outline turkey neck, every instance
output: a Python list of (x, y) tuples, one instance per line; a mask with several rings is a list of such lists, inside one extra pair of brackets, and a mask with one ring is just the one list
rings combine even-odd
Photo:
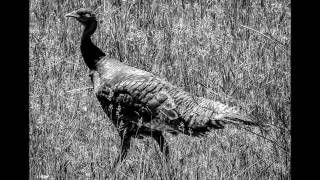
[(82, 55), (86, 64), (90, 70), (96, 70), (96, 66), (97, 62), (101, 59), (101, 57), (105, 56), (105, 52), (104, 54), (97, 46), (93, 44), (91, 40), (91, 36), (95, 31), (97, 27), (97, 21), (95, 20), (91, 20), (93, 21), (88, 22), (85, 26), (81, 40), (81, 45), (80, 47)]

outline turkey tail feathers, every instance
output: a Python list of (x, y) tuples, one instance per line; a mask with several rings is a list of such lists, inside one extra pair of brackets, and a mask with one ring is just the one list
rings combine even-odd
[(200, 115), (192, 118), (189, 117), (185, 118), (189, 120), (189, 125), (191, 125), (193, 129), (199, 129), (201, 126), (208, 127), (208, 129), (220, 129), (224, 128), (226, 124), (244, 125), (253, 126), (257, 126), (257, 124), (251, 120), (251, 119), (246, 116), (241, 114), (239, 110), (237, 108), (226, 105), (219, 102), (204, 98), (200, 97), (197, 100), (197, 102), (192, 109), (193, 113), (190, 114), (198, 114)]
[(254, 122), (250, 119), (249, 118), (242, 115), (232, 113), (230, 114), (226, 114), (222, 115), (222, 117), (218, 119), (212, 119), (212, 121), (222, 121), (227, 124), (244, 125), (253, 126), (257, 126), (258, 124)]

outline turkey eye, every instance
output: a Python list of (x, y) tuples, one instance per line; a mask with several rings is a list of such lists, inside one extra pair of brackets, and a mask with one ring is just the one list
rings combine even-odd
[(90, 14), (89, 13), (85, 13), (84, 16), (86, 17), (90, 17)]

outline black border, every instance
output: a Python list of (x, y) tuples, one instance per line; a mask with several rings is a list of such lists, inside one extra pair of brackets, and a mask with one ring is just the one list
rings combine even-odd
[[(29, 178), (29, 96), (29, 84), (28, 82), (29, 78), (28, 74), (29, 58), (29, 1), (16, 2), (12, 1), (12, 5), (7, 1), (2, 3), (1, 24), (0, 31), (2, 36), (1, 41), (1, 82), (1, 94), (3, 98), (1, 110), (3, 111), (1, 121), (1, 126), (2, 132), (1, 139), (5, 141), (1, 143), (2, 148), (0, 148), (6, 152), (1, 153), (4, 160), (1, 164), (3, 165), (2, 172), (3, 172), (2, 176), (7, 176), (14, 179), (24, 179)], [(16, 178), (21, 176), (23, 178)]]

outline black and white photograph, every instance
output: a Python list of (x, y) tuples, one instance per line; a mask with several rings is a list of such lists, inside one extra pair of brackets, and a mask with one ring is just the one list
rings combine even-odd
[(154, 180), (291, 180), (291, 0), (51, 0), (30, 0), (29, 7), (29, 179), (42, 180), (71, 179)]

